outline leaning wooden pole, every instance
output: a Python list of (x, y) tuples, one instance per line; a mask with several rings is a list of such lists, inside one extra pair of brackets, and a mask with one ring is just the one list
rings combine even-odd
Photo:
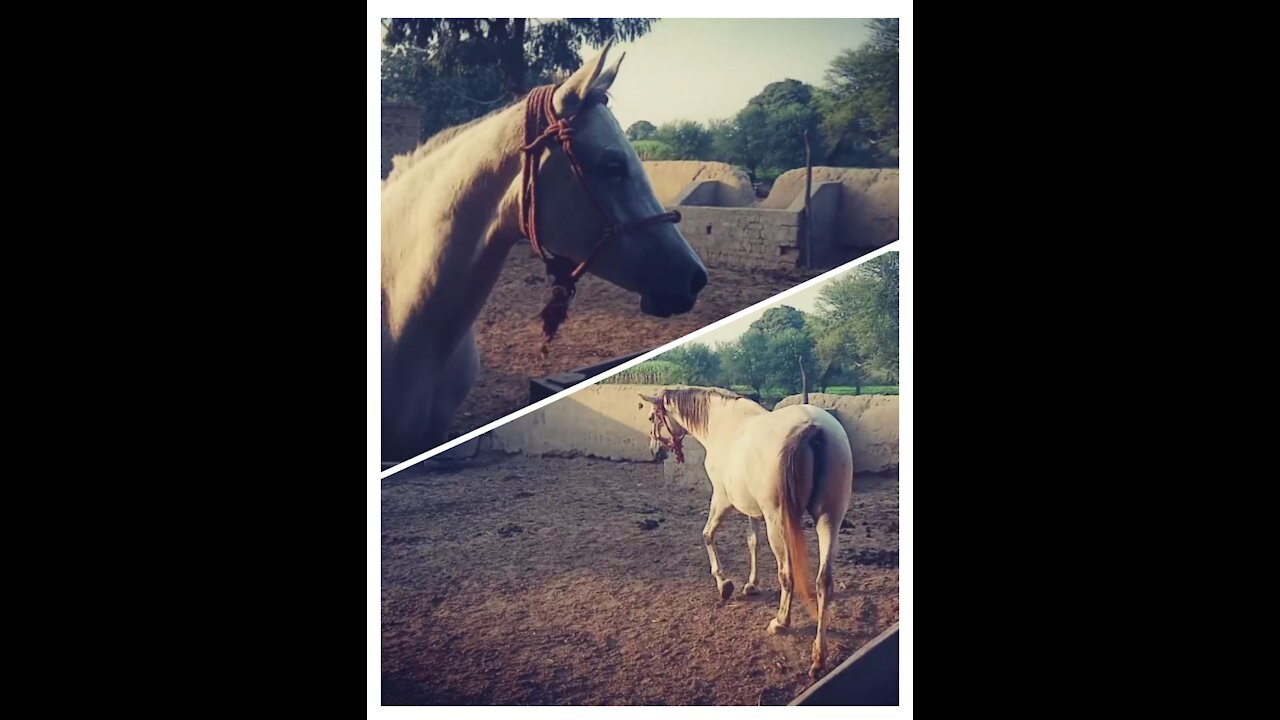
[(812, 217), (810, 207), (812, 180), (811, 148), (808, 128), (803, 133), (805, 146), (806, 158), (805, 214), (804, 230), (805, 234), (804, 241), (805, 245), (804, 260), (806, 268), (811, 268), (815, 265), (812, 255)]
[(803, 356), (797, 356), (802, 380), (802, 404), (809, 404), (809, 396), (807, 386), (807, 377), (803, 363)]

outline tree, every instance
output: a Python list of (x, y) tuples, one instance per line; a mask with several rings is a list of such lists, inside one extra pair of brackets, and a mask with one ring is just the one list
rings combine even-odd
[(837, 373), (855, 386), (855, 394), (860, 394), (864, 375), (864, 359), (858, 347), (856, 336), (850, 323), (836, 322), (822, 316), (811, 317), (806, 325), (815, 340), (814, 355), (817, 371), (814, 379), (819, 391), (825, 391)]
[(712, 125), (713, 147), (717, 157), (723, 160), (746, 168), (751, 180), (755, 182), (762, 163), (768, 141), (768, 118), (762, 107), (750, 103), (731, 120), (715, 121)]
[(572, 72), (581, 64), (580, 51), (583, 43), (598, 46), (610, 41), (631, 41), (649, 32), (655, 19), (639, 18), (556, 19), (496, 18), (397, 18), (382, 21), (385, 29), (384, 45), (388, 47), (409, 46), (425, 51), (439, 69), (448, 71), (462, 65), (496, 67), (501, 74), (507, 92), (514, 96), (530, 89), (530, 71)]
[(644, 120), (633, 123), (626, 131), (626, 135), (629, 140), (633, 141), (648, 140), (653, 136), (657, 129), (653, 124)]
[(705, 160), (710, 158), (712, 147), (712, 137), (710, 132), (697, 121), (677, 121), (664, 124), (657, 129), (651, 138), (670, 148), (671, 157), (664, 159), (683, 160)]
[(598, 46), (610, 40), (629, 41), (648, 33), (656, 19), (637, 18), (615, 19), (435, 18), (383, 19), (382, 99), (409, 101), (424, 107), (422, 134), (423, 139), (443, 129), (478, 117), (513, 101), (528, 90), (577, 69), (581, 63), (580, 51), (584, 44)]
[(757, 330), (748, 330), (733, 343), (721, 348), (722, 365), (726, 372), (728, 384), (744, 384), (752, 387), (759, 396), (768, 378), (768, 340), (764, 334)]
[(833, 60), (826, 74), (827, 86), (817, 99), (823, 117), (822, 128), (830, 140), (827, 161), (833, 164), (852, 164), (877, 167), (898, 165), (899, 31), (897, 19), (878, 19), (871, 22), (872, 38), (867, 44), (855, 50), (845, 50)]
[(667, 352), (660, 356), (677, 367), (676, 382), (693, 385), (714, 385), (719, 382), (721, 373), (720, 360), (719, 356), (703, 343), (693, 343)]
[(822, 119), (812, 102), (813, 89), (797, 80), (789, 79), (769, 84), (758, 94), (731, 120), (720, 121), (712, 124), (713, 144), (717, 157), (746, 168), (754, 183), (759, 174), (771, 179), (787, 170), (804, 165), (804, 132), (809, 130), (811, 138), (820, 145), (819, 129)]
[(761, 331), (767, 336), (772, 336), (778, 334), (787, 329), (802, 329), (805, 325), (806, 319), (804, 313), (792, 307), (784, 305), (767, 309), (759, 319), (750, 324), (750, 328)]
[(860, 358), (859, 367), (874, 373), (886, 381), (897, 383), (899, 376), (899, 258), (897, 252), (889, 252), (859, 266), (847, 276), (826, 284), (819, 293), (817, 304), (824, 328), (828, 334), (837, 328), (849, 334), (856, 357)]
[(750, 99), (747, 103), (759, 106), (768, 113), (775, 113), (794, 105), (809, 105), (813, 93), (808, 85), (793, 79), (786, 79), (781, 81), (770, 83), (757, 95)]
[(674, 151), (667, 144), (657, 140), (639, 140), (631, 143), (642, 161), (655, 160), (669, 160), (676, 159)]
[(815, 366), (814, 357), (814, 340), (808, 332), (801, 328), (787, 328), (768, 337), (765, 362), (767, 381), (770, 386), (780, 388), (789, 393), (798, 392), (801, 382), (800, 365), (802, 361), (809, 375)]

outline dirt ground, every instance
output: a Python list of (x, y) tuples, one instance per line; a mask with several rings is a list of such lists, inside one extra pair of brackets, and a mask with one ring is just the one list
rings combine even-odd
[(475, 326), (483, 369), (481, 376), (458, 413), (450, 432), (453, 438), (502, 417), (528, 404), (530, 378), (548, 376), (659, 346), (785, 290), (819, 273), (787, 276), (709, 267), (709, 281), (691, 312), (665, 319), (641, 314), (639, 297), (588, 273), (579, 283), (577, 295), (546, 359), (541, 356), (541, 325), (538, 317), (549, 291), (543, 264), (526, 245), (513, 249), (492, 293)]
[[(797, 600), (793, 605), (791, 631), (772, 637), (764, 632), (779, 603), (776, 563), (763, 535), (758, 552), (760, 595), (741, 595), (748, 568), (745, 515), (730, 513), (717, 534), (718, 557), (738, 590), (729, 600), (720, 601), (701, 538), (711, 488), (688, 489), (664, 481), (660, 464), (614, 462), (594, 459), (486, 455), (459, 467), (429, 472), (409, 470), (382, 480), (382, 704), (784, 705), (811, 684), (807, 676), (815, 625)], [(898, 619), (898, 477), (860, 475), (838, 549), (826, 673)], [(811, 529), (807, 533), (816, 568), (816, 540)]]

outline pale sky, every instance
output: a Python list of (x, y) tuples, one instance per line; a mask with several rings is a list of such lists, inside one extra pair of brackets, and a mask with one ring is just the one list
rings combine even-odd
[[(859, 47), (871, 37), (865, 19), (666, 19), (655, 22), (650, 32), (634, 42), (617, 44), (610, 52), (610, 62), (620, 50), (627, 53), (611, 91), (610, 107), (624, 129), (640, 119), (657, 125), (677, 119), (705, 121), (732, 116), (769, 83), (789, 78), (822, 87), (826, 69), (841, 50)], [(584, 48), (584, 59), (596, 56), (597, 48)]]

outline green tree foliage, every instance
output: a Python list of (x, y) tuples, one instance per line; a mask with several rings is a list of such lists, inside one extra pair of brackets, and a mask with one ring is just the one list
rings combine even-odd
[(653, 140), (640, 140), (632, 144), (641, 160), (669, 160), (674, 159), (674, 153), (670, 147), (661, 141)]
[(656, 130), (650, 139), (660, 143), (669, 149), (670, 157), (658, 158), (654, 159), (687, 160), (710, 160), (713, 145), (711, 133), (700, 123), (692, 121), (677, 121), (669, 123), (665, 123)]
[(820, 143), (819, 132), (821, 119), (813, 102), (813, 89), (797, 80), (789, 79), (769, 84), (732, 119), (712, 123), (713, 147), (717, 158), (745, 167), (754, 181), (757, 177), (772, 178), (787, 170), (804, 165), (804, 131), (809, 130), (812, 142)]
[(416, 18), (383, 20), (385, 32), (382, 56), (382, 99), (413, 102), (423, 107), (423, 139), (444, 128), (476, 118), (511, 102), (529, 89), (575, 70), (581, 63), (580, 51), (584, 45), (599, 46), (610, 40), (631, 41), (649, 32), (655, 19), (633, 18), (526, 19), (522, 18)]
[(736, 342), (720, 345), (716, 351), (721, 359), (721, 380), (727, 385), (747, 385), (763, 396), (765, 388), (788, 393), (799, 391), (801, 379), (798, 362), (803, 361), (812, 389), (823, 389), (832, 384), (851, 384), (859, 394), (865, 384), (895, 384), (899, 381), (898, 358), (899, 327), (898, 280), (898, 253), (886, 253), (856, 268), (850, 274), (825, 284), (819, 293), (817, 313), (809, 315), (787, 305), (769, 309)]
[(633, 146), (641, 160), (671, 160), (676, 159), (674, 151), (666, 144), (657, 140), (640, 140), (632, 143)]
[(750, 325), (751, 329), (759, 330), (769, 336), (777, 334), (788, 329), (803, 329), (806, 321), (804, 313), (790, 306), (784, 305), (767, 309), (762, 316)]
[(899, 50), (899, 28), (897, 19), (872, 20), (872, 40), (856, 50), (844, 50), (832, 63), (826, 74), (827, 87), (819, 96), (817, 105), (821, 109), (823, 130), (830, 141), (826, 161), (831, 164), (879, 167), (896, 167), (898, 162)]
[(849, 356), (861, 359), (859, 365), (879, 379), (894, 384), (899, 380), (899, 258), (897, 252), (890, 252), (873, 259), (856, 268), (849, 276), (826, 284), (819, 293), (818, 306), (820, 316), (827, 327), (840, 328), (849, 335), (847, 348), (853, 348)]
[(819, 90), (791, 78), (769, 84), (732, 118), (711, 122), (713, 158), (745, 167), (752, 180), (769, 180), (788, 170), (804, 166), (804, 131), (809, 131), (815, 164), (873, 167), (896, 167), (898, 163), (898, 21), (894, 19), (871, 20), (872, 38), (864, 47), (844, 51), (833, 60), (826, 74), (826, 86)]
[(764, 109), (757, 105), (749, 104), (732, 119), (715, 121), (710, 125), (713, 136), (713, 148), (717, 159), (744, 167), (754, 182), (762, 165), (768, 140), (767, 118)]
[(844, 382), (855, 386), (857, 395), (861, 393), (861, 387), (864, 383), (864, 360), (851, 324), (838, 322), (820, 315), (809, 317), (807, 326), (815, 340), (814, 355), (816, 372), (812, 380), (814, 387), (823, 392), (838, 377)]
[(770, 369), (768, 365), (768, 338), (759, 330), (749, 330), (732, 343), (719, 348), (723, 367), (730, 384), (744, 384), (750, 386), (759, 394), (766, 385)]
[(664, 353), (661, 358), (679, 367), (676, 382), (684, 384), (706, 386), (715, 385), (721, 381), (721, 358), (707, 346), (699, 343), (692, 343)]
[(803, 362), (807, 373), (812, 376), (815, 365), (814, 348), (814, 339), (806, 329), (793, 327), (783, 329), (767, 336), (766, 353), (764, 361), (767, 374), (767, 382), (770, 387), (780, 388), (789, 393), (799, 392), (801, 384), (800, 363)]
[(626, 137), (633, 142), (638, 141), (647, 140), (651, 138), (657, 130), (656, 126), (645, 120), (634, 122), (626, 131)]

